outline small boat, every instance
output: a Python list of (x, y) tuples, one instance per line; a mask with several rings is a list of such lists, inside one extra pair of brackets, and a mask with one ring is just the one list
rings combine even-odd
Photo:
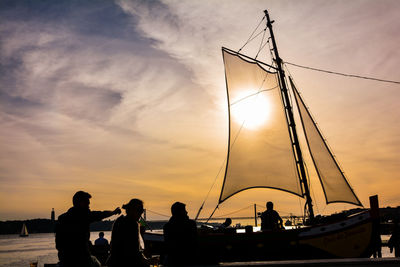
[[(279, 56), (269, 15), (265, 10), (266, 27), (269, 31), (275, 65), (270, 65), (236, 51), (223, 47), (222, 52), (225, 70), (229, 124), (229, 142), (224, 179), (218, 205), (242, 191), (254, 188), (269, 188), (292, 194), (305, 199), (305, 214), (307, 218), (305, 227), (284, 230), (253, 232), (253, 227), (248, 227), (245, 232), (239, 232), (234, 229), (227, 231), (215, 231), (207, 229), (199, 229), (198, 242), (198, 261), (204, 263), (245, 261), (369, 257), (373, 254), (374, 241), (378, 235), (379, 219), (378, 196), (370, 197), (371, 209), (339, 218), (332, 216), (330, 220), (319, 220), (314, 214), (307, 173), (300, 144), (297, 125), (301, 126), (304, 138), (325, 196), (326, 203), (347, 203), (358, 206), (362, 205), (335, 158), (291, 77), (287, 80), (283, 67), (283, 61)], [(240, 105), (248, 105), (255, 107), (260, 103), (268, 106), (269, 117), (261, 121), (235, 115), (242, 110)], [(148, 233), (144, 237), (153, 254), (163, 254), (163, 237)], [(296, 124), (295, 118), (301, 119)], [(292, 104), (296, 103), (296, 110)]]
[(29, 236), (27, 228), (25, 223), (24, 222), (20, 233), (20, 237), (25, 237)]

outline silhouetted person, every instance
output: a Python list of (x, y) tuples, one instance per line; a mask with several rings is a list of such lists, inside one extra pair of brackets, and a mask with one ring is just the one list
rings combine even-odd
[(164, 226), (164, 239), (166, 246), (167, 255), (165, 264), (169, 266), (185, 266), (195, 264), (196, 262), (197, 233), (197, 229), (195, 221), (189, 219), (184, 203), (176, 202), (171, 207), (171, 211), (172, 215), (169, 221)]
[(90, 250), (90, 231), (89, 229), (90, 223), (101, 220), (108, 217), (121, 212), (119, 208), (117, 208), (113, 211), (91, 211), (89, 207), (91, 195), (87, 192), (79, 191), (73, 196), (73, 207), (63, 214), (58, 217), (58, 221), (56, 225), (56, 247), (58, 251), (58, 255), (61, 266), (76, 267), (89, 267), (100, 266), (96, 258), (91, 255)]
[(262, 231), (275, 230), (282, 229), (283, 227), (283, 221), (281, 217), (279, 215), (273, 208), (273, 203), (271, 202), (267, 202), (266, 205), (267, 210), (262, 213), (260, 217), (261, 217), (261, 229)]
[(104, 238), (104, 232), (100, 232), (99, 234), (99, 238), (95, 240), (95, 245), (107, 245), (109, 244), (108, 240)]
[(108, 240), (104, 238), (104, 232), (100, 232), (99, 234), (99, 238), (95, 240), (94, 246), (92, 246), (92, 254), (99, 260), (102, 265), (105, 265), (109, 255), (110, 246)]
[(148, 259), (143, 255), (144, 247), (144, 243), (140, 231), (140, 227), (139, 220), (143, 212), (143, 202), (138, 199), (133, 199), (121, 207), (126, 210), (126, 216), (122, 215), (114, 222), (112, 231), (111, 242), (111, 255), (107, 262), (109, 267), (141, 267), (148, 266), (151, 264), (156, 263), (157, 259)]
[(376, 258), (382, 258), (382, 241), (379, 233), (375, 235), (373, 242), (373, 250), (374, 248), (373, 257)]
[(392, 253), (394, 248), (394, 251), (395, 257), (400, 257), (400, 226), (398, 220), (395, 220), (394, 224), (394, 228), (391, 236), (388, 242), (388, 245), (390, 249), (391, 254)]
[(221, 224), (218, 228), (219, 229), (224, 229), (229, 228), (232, 223), (232, 222), (231, 218), (226, 218), (225, 222)]

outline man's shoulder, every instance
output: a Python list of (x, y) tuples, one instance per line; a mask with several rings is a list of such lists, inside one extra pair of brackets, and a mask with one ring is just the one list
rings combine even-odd
[(164, 224), (163, 229), (164, 230), (165, 230), (171, 227), (171, 224), (169, 220), (168, 222)]
[(66, 220), (67, 220), (73, 216), (73, 208), (70, 208), (68, 211), (58, 216), (58, 222), (62, 222)]
[(114, 226), (119, 225), (122, 223), (124, 223), (125, 219), (125, 217), (126, 216), (122, 215), (120, 216), (115, 220), (113, 224)]

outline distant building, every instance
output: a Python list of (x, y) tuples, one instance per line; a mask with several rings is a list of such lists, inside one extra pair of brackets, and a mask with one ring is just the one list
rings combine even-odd
[(54, 208), (52, 208), (51, 215), (51, 221), (55, 221), (55, 213)]

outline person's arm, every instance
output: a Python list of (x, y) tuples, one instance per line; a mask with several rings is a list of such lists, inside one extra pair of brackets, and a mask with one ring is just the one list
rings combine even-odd
[(91, 222), (100, 221), (104, 219), (113, 215), (119, 214), (121, 213), (121, 209), (119, 207), (112, 211), (91, 211), (90, 214), (90, 220)]

